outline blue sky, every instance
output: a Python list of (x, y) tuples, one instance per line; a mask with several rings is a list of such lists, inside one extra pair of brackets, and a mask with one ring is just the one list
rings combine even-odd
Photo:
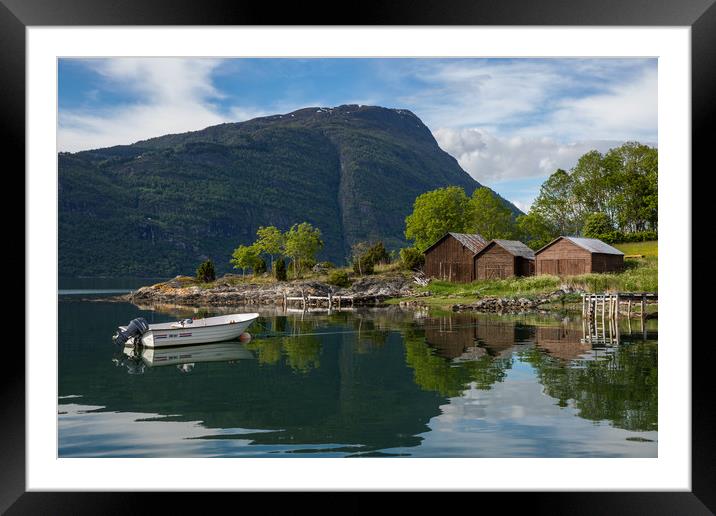
[(557, 168), (571, 169), (580, 155), (592, 149), (603, 151), (632, 140), (657, 145), (657, 59), (285, 59), (113, 58), (109, 59), (60, 59), (58, 68), (59, 102), (58, 150), (75, 151), (129, 143), (159, 135), (195, 130), (219, 123), (241, 121), (260, 116), (284, 113), (307, 106), (329, 107), (344, 104), (363, 104), (412, 110), (431, 129), (441, 147), (455, 157), (469, 174), (526, 210), (537, 194), (542, 181)]

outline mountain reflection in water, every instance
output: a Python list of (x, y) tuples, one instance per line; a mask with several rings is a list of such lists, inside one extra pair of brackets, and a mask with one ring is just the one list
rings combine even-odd
[[(585, 341), (581, 321), (531, 316), (503, 316), (464, 313), (430, 316), (423, 312), (395, 308), (308, 314), (266, 312), (250, 330), (253, 340), (164, 350), (113, 349), (109, 339), (115, 327), (139, 315), (153, 322), (221, 313), (218, 308), (199, 310), (165, 306), (162, 313), (124, 304), (71, 299), (60, 302), (59, 368), (60, 456), (427, 456), (657, 456), (657, 338), (654, 320), (643, 332), (631, 333), (622, 327), (619, 345), (598, 347)], [(165, 426), (163, 441), (158, 435), (149, 424)], [(115, 427), (115, 433), (94, 431), (104, 425)]]

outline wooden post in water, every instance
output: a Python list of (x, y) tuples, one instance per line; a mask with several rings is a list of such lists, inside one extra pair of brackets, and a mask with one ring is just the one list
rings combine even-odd
[(332, 308), (332, 294), (333, 293), (329, 292), (328, 297), (328, 306), (329, 312)]

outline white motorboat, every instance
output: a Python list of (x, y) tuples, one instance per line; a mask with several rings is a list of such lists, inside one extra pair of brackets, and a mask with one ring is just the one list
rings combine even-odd
[(117, 334), (114, 338), (115, 342), (123, 345), (127, 343), (135, 345), (139, 343), (148, 348), (171, 347), (201, 344), (227, 341), (237, 339), (259, 317), (259, 313), (247, 313), (225, 315), (200, 319), (186, 319), (174, 322), (155, 324), (149, 324), (142, 318), (135, 319), (126, 326), (120, 326)]

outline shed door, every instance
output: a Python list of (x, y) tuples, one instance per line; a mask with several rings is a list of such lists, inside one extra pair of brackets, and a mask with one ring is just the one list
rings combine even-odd
[(541, 274), (545, 274), (558, 275), (557, 260), (551, 259), (543, 259), (539, 261), (539, 271)]
[(558, 266), (558, 271), (560, 275), (573, 275), (582, 274), (587, 272), (586, 264), (586, 260), (582, 259), (560, 259)]
[(506, 277), (505, 265), (500, 265), (493, 264), (485, 266), (485, 279), (502, 279)]

